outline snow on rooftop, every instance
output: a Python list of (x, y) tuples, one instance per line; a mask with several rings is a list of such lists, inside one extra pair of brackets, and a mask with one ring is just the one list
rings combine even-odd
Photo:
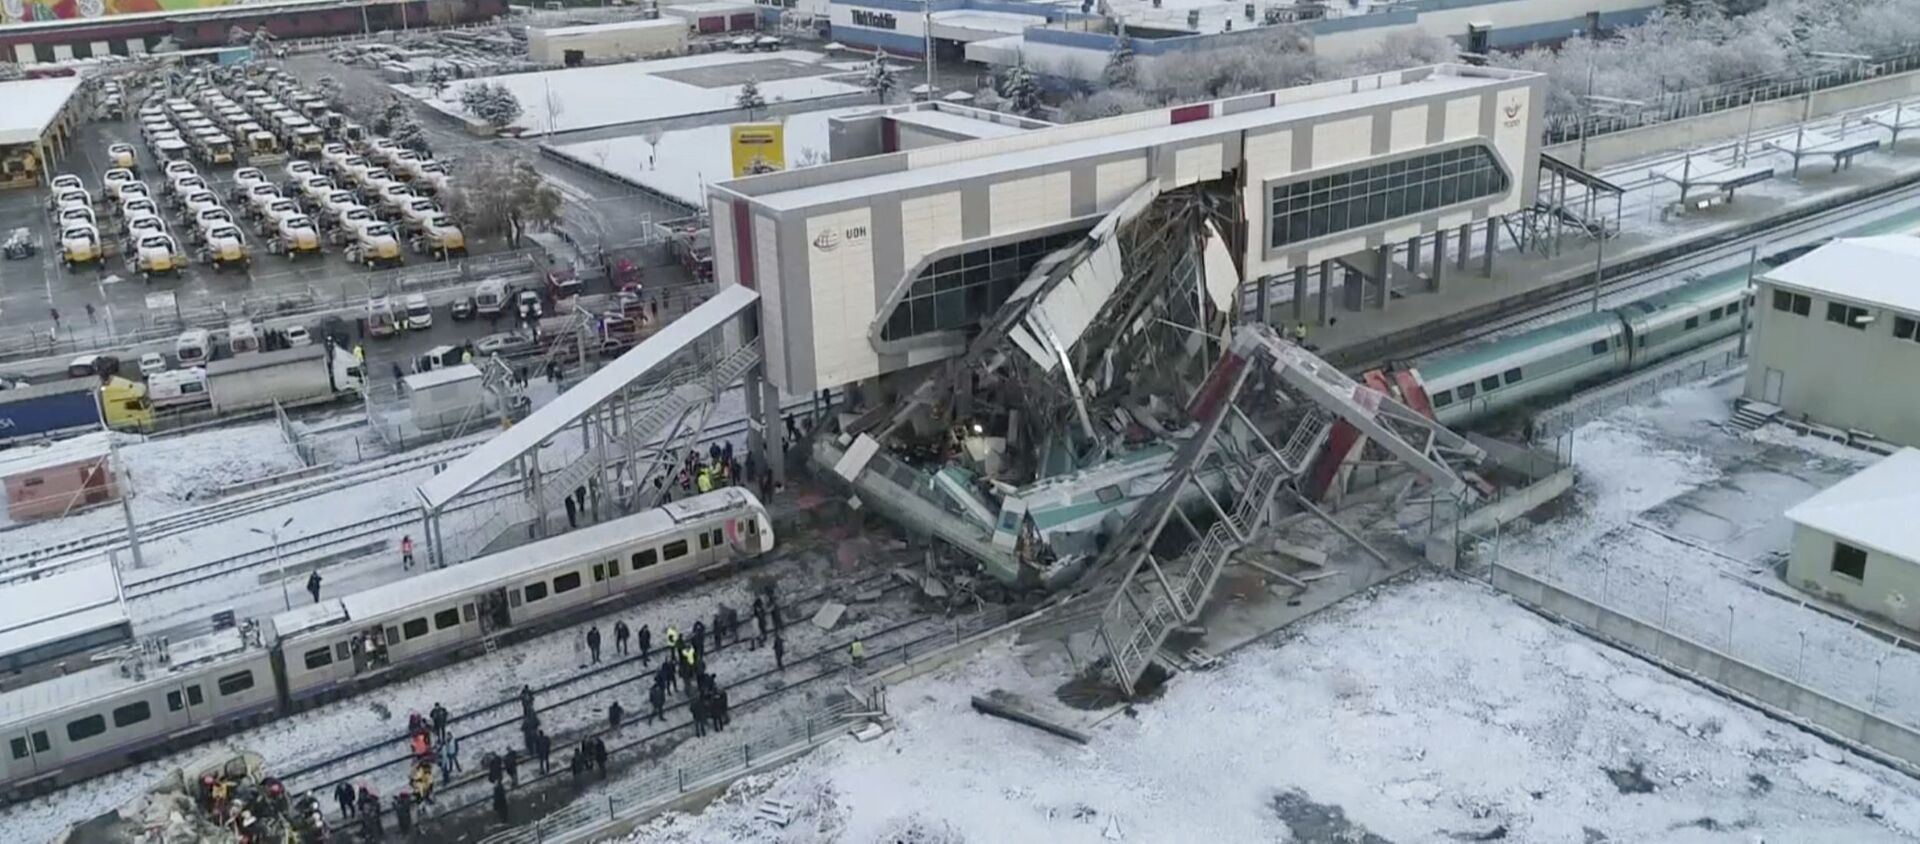
[(469, 363), (442, 367), (425, 372), (411, 374), (404, 377), (403, 382), (408, 391), (421, 391), (441, 386), (481, 378), (481, 373), (477, 366)]
[(899, 123), (907, 123), (969, 138), (992, 138), (1018, 134), (1029, 130), (1018, 126), (975, 118), (948, 110), (918, 109), (890, 114), (890, 118)]
[(0, 478), (4, 478), (98, 458), (107, 454), (110, 448), (112, 433), (107, 431), (97, 431), (83, 435), (49, 442), (17, 446), (0, 453)]
[(931, 16), (935, 24), (965, 29), (1016, 35), (1030, 27), (1046, 25), (1046, 16), (1014, 13), (963, 9), (935, 12)]
[(79, 87), (81, 80), (75, 76), (0, 82), (0, 102), (6, 106), (0, 109), (0, 144), (32, 144), (42, 137), (51, 123)]
[(1830, 297), (1892, 308), (1912, 314), (1920, 314), (1920, 237), (1909, 235), (1882, 235), (1871, 237), (1837, 239), (1799, 258), (1764, 273), (1761, 281)]
[[(561, 132), (733, 110), (745, 77), (737, 84), (706, 87), (672, 79), (659, 74), (736, 65), (769, 64), (767, 75), (756, 83), (766, 103), (792, 102), (863, 93), (862, 87), (826, 77), (844, 73), (821, 64), (823, 55), (807, 51), (787, 50), (763, 53), (717, 53), (660, 60), (466, 79), (448, 87), (438, 99), (422, 88), (403, 89), (435, 108), (463, 117), (467, 113), (459, 103), (459, 93), (468, 85), (498, 82), (514, 94), (524, 111), (512, 125), (531, 132)], [(795, 65), (819, 65), (818, 75), (796, 75)], [(751, 79), (751, 67), (743, 69)]]
[[(705, 186), (733, 178), (729, 124), (714, 124), (664, 132), (656, 148), (639, 136), (627, 136), (552, 146), (556, 153), (587, 165), (604, 169), (695, 208), (703, 206)], [(825, 161), (829, 148), (829, 118), (872, 111), (875, 106), (868, 105), (788, 114), (777, 118), (784, 126), (785, 157), (789, 169), (805, 158), (817, 156), (818, 161)]]
[(1787, 511), (1785, 517), (1796, 523), (1903, 560), (1920, 564), (1920, 449), (1904, 448)]
[(559, 37), (583, 35), (598, 33), (652, 29), (668, 29), (679, 30), (687, 28), (683, 20), (649, 19), (624, 21), (609, 23), (569, 25), (546, 27), (531, 27), (549, 37)]
[[(1074, 712), (1054, 697), (1071, 668), (1064, 656), (1043, 660), (1007, 646), (990, 646), (975, 658), (903, 684), (886, 695), (896, 729), (871, 742), (841, 740), (776, 771), (746, 779), (695, 815), (667, 814), (635, 830), (627, 844), (773, 843), (794, 841), (1040, 842), (1505, 841), (1524, 842), (1891, 841), (1920, 832), (1920, 784), (1539, 617), (1472, 583), (1423, 577), (1351, 600), (1296, 626), (1284, 637), (1240, 649), (1212, 671), (1178, 675), (1159, 698), (1124, 711)], [(1085, 747), (971, 710), (972, 695), (1011, 694), (1030, 708), (1092, 734)], [(779, 829), (752, 817), (766, 799), (795, 806), (793, 821)]]
[(118, 582), (109, 563), (103, 559), (96, 564), (74, 567), (37, 579), (0, 586), (0, 608), (7, 609), (0, 617), (0, 655), (17, 653), (41, 645), (128, 621), (126, 609), (120, 602)]

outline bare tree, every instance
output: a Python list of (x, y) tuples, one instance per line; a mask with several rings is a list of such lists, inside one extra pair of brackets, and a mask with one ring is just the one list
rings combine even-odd
[(534, 228), (548, 228), (558, 222), (563, 199), (558, 190), (546, 180), (528, 160), (490, 152), (470, 159), (449, 199), (449, 211), (468, 229), (480, 234), (503, 234), (511, 247), (518, 248), (526, 232)]
[(653, 169), (657, 158), (657, 148), (664, 135), (663, 130), (657, 127), (649, 127), (642, 135), (642, 139), (649, 145), (648, 169)]

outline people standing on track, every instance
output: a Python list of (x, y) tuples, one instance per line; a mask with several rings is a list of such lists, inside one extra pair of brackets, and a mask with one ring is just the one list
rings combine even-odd
[(713, 643), (716, 649), (724, 647), (726, 639), (726, 625), (724, 607), (715, 611), (711, 628)]
[(493, 787), (492, 798), (492, 807), (497, 818), (502, 824), (510, 823), (509, 803), (504, 785), (496, 782)]
[(518, 785), (517, 776), (517, 769), (520, 759), (519, 752), (510, 746), (503, 757), (503, 768), (508, 778), (516, 789)]
[(608, 711), (609, 724), (611, 729), (617, 729), (621, 726), (621, 722), (624, 712), (623, 708), (616, 700), (610, 704)]
[(400, 545), (401, 552), (403, 560), (403, 570), (410, 571), (414, 561), (413, 554), (414, 545), (410, 535), (403, 535)]
[(608, 758), (608, 752), (604, 740), (596, 735), (588, 740), (592, 761), (602, 780), (606, 778), (606, 770)]
[(442, 774), (442, 779), (451, 781), (453, 774), (462, 771), (458, 755), (458, 737), (448, 729), (443, 734), (439, 750), (439, 762)]
[(856, 638), (851, 644), (849, 648), (849, 652), (852, 664), (856, 668), (862, 668), (864, 665), (865, 653), (864, 642)]
[(695, 737), (704, 737), (706, 733), (706, 702), (704, 696), (694, 695), (689, 705), (689, 710), (695, 730)]
[(577, 527), (577, 508), (573, 497), (570, 496), (565, 499), (565, 508), (570, 529)]
[(530, 718), (534, 716), (535, 709), (534, 704), (534, 693), (530, 686), (523, 684), (523, 688), (520, 693), (519, 697), (523, 714), (523, 718)]
[(586, 634), (586, 641), (590, 654), (591, 662), (597, 664), (601, 661), (600, 656), (601, 635), (596, 625), (589, 628)]
[(784, 671), (784, 659), (786, 648), (783, 637), (776, 633), (773, 640), (773, 647), (776, 660), (777, 670)]
[(435, 702), (428, 713), (436, 740), (444, 743), (446, 741), (449, 712), (441, 703)]
[(649, 725), (653, 724), (656, 719), (664, 719), (665, 688), (663, 683), (656, 678), (649, 691), (648, 700), (651, 707), (651, 712), (646, 720)]
[(655, 674), (655, 685), (664, 687), (669, 690), (675, 690), (675, 664), (678, 658), (671, 652), (667, 652), (666, 657)]
[(402, 836), (409, 836), (412, 831), (413, 804), (412, 795), (406, 789), (394, 795), (392, 800), (397, 829)]
[(355, 801), (356, 797), (354, 789), (351, 784), (343, 780), (335, 785), (333, 795), (340, 808), (343, 818), (352, 818), (355, 813)]
[(697, 620), (692, 629), (691, 641), (694, 652), (698, 655), (704, 655), (705, 649), (707, 630), (704, 622)]
[(751, 612), (755, 619), (757, 634), (751, 648), (756, 649), (764, 644), (768, 633), (766, 610), (765, 606), (760, 596), (756, 595), (751, 606)]
[(636, 642), (642, 662), (649, 660), (651, 653), (652, 635), (648, 625), (642, 623), (636, 635)]
[(614, 627), (614, 634), (617, 652), (625, 656), (628, 652), (628, 644), (630, 637), (630, 629), (623, 620), (616, 620)]
[(687, 645), (682, 648), (680, 656), (680, 677), (683, 693), (692, 694), (694, 687), (694, 680), (699, 657), (697, 652), (693, 646)]
[(502, 780), (504, 765), (501, 757), (497, 752), (489, 751), (483, 757), (483, 765), (489, 783), (496, 783)]
[(543, 774), (550, 773), (551, 738), (544, 731), (540, 731), (535, 734), (535, 751), (538, 756)]
[(306, 587), (312, 598), (315, 604), (319, 602), (322, 578), (318, 571), (313, 571), (310, 575), (306, 583)]

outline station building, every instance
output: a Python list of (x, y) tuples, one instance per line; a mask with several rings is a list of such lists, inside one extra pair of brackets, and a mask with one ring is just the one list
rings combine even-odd
[[(1528, 207), (1536, 190), (1544, 77), (1536, 73), (1442, 64), (868, 157), (709, 185), (716, 282), (756, 290), (767, 380), (792, 396), (867, 380), (956, 356), (1045, 256), (1079, 239), (1146, 187), (1159, 194), (1190, 189), (1214, 197), (1239, 279), (1291, 278), (1296, 303), (1306, 298), (1309, 276), (1318, 276), (1320, 321), (1326, 322), (1329, 285), (1344, 272), (1349, 305), (1375, 290), (1382, 308), (1388, 298), (1382, 279), (1403, 271), (1386, 260), (1397, 244), (1428, 245), (1436, 288), (1448, 244), (1495, 230), (1501, 217)], [(1384, 272), (1369, 279), (1354, 271), (1369, 266)]]
[(1920, 513), (1920, 490), (1913, 481), (1920, 476), (1920, 450), (1905, 448), (1787, 511), (1794, 531), (1787, 573), (1789, 583), (1818, 597), (1920, 631), (1920, 529), (1915, 526), (1914, 513)]
[(1920, 282), (1920, 239), (1906, 234), (1836, 240), (1761, 275), (1743, 399), (1802, 423), (1826, 426), (1851, 434), (1850, 439), (1876, 439), (1904, 446), (1920, 446), (1920, 414), (1914, 410), (1914, 396), (1920, 393)]

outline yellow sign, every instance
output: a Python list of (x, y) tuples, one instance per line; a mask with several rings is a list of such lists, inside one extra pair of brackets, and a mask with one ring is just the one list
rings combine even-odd
[(732, 171), (736, 177), (785, 169), (784, 150), (784, 125), (779, 123), (747, 123), (730, 126)]

